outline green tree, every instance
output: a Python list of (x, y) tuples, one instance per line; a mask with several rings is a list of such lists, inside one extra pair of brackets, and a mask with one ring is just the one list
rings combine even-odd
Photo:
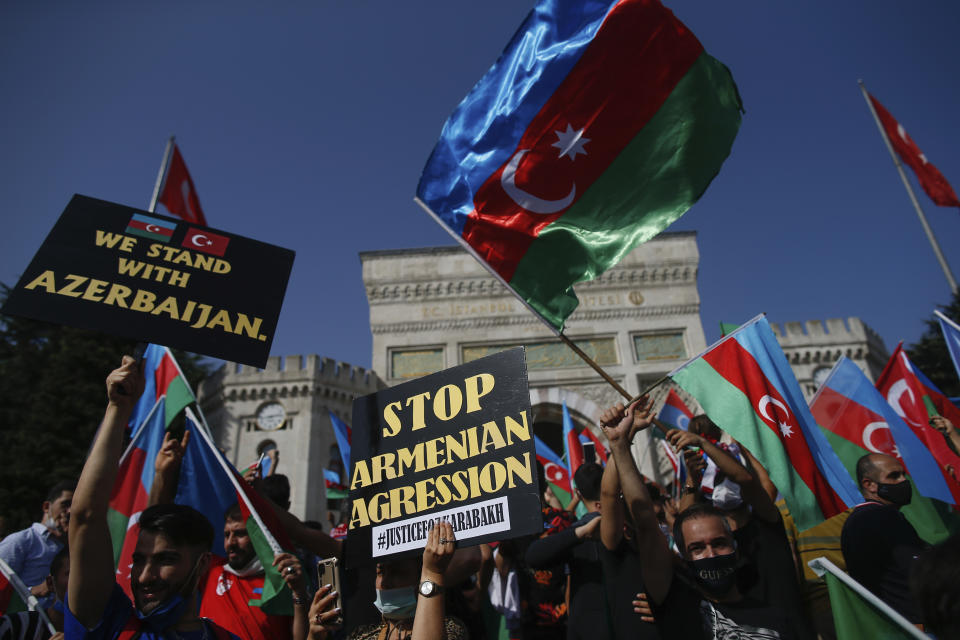
[[(926, 328), (919, 341), (909, 346), (906, 350), (912, 362), (944, 393), (951, 398), (960, 396), (960, 380), (949, 353), (936, 316), (931, 316), (926, 322)], [(954, 295), (950, 303), (946, 306), (938, 305), (941, 312), (955, 322), (960, 323), (960, 295)]]
[[(106, 404), (105, 379), (107, 374), (119, 364), (122, 355), (132, 353), (135, 345), (132, 341), (94, 332), (9, 316), (0, 316), (0, 515), (5, 518), (6, 533), (25, 527), (39, 518), (47, 490), (59, 480), (78, 478)], [(197, 355), (174, 352), (192, 388), (207, 374), (206, 367)], [(0, 298), (5, 299), (8, 288), (1, 285)]]

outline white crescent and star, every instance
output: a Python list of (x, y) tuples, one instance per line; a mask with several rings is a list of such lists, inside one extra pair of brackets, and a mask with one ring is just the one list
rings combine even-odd
[(793, 430), (789, 424), (767, 414), (767, 408), (769, 404), (772, 404), (783, 412), (784, 416), (789, 417), (790, 413), (786, 406), (783, 403), (769, 395), (764, 395), (758, 403), (758, 411), (763, 417), (772, 422), (776, 422), (782, 435), (788, 438), (793, 435)]
[[(906, 132), (904, 128), (898, 122), (897, 127), (897, 131), (899, 136), (905, 143), (909, 144), (912, 142), (908, 137)], [(919, 157), (923, 164), (927, 164), (928, 162), (924, 154), (919, 152)]]
[(146, 232), (156, 233), (160, 233), (161, 229), (156, 225), (151, 224), (147, 224), (145, 228)]
[[(522, 189), (516, 185), (516, 172), (523, 157), (528, 153), (529, 149), (520, 149), (511, 158), (501, 175), (501, 185), (507, 195), (520, 207), (532, 213), (547, 215), (557, 213), (571, 205), (576, 196), (576, 183), (572, 184), (570, 190), (566, 196), (560, 199), (550, 200), (538, 197)], [(583, 136), (585, 129), (573, 130), (571, 125), (567, 123), (567, 129), (563, 131), (555, 131), (558, 140), (550, 146), (560, 149), (558, 158), (569, 157), (571, 161), (575, 161), (577, 154), (588, 155), (584, 145), (591, 140)]]
[[(868, 423), (863, 429), (862, 436), (864, 447), (872, 452), (886, 454), (887, 452), (876, 447), (872, 442), (872, 436), (878, 429), (885, 429), (889, 430), (889, 426), (886, 422), (880, 421)], [(893, 452), (896, 457), (901, 457), (898, 448), (894, 445)]]
[(900, 401), (905, 393), (911, 403), (915, 402), (914, 393), (903, 377), (892, 384), (888, 390), (886, 400), (894, 409), (898, 415), (911, 425), (917, 427), (922, 425), (910, 420), (902, 406)]
[[(209, 246), (214, 243), (205, 236), (206, 235), (200, 234), (196, 234), (192, 236), (191, 241), (194, 245), (198, 247)], [(200, 239), (204, 239), (201, 244)]]

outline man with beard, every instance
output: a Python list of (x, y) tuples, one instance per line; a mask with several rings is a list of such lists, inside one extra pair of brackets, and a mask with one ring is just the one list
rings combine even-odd
[[(200, 615), (216, 620), (241, 637), (253, 640), (282, 640), (291, 638), (293, 620), (292, 616), (269, 615), (249, 603), (260, 599), (264, 584), (265, 571), (248, 534), (243, 516), (239, 505), (235, 505), (225, 513), (224, 534), (224, 546), (227, 558), (226, 563), (213, 566), (203, 579), (200, 591), (202, 595)], [(291, 554), (283, 554), (278, 557), (281, 574), (295, 574), (298, 584), (292, 585), (295, 599), (306, 603), (305, 586), (300, 565)]]
[(236, 637), (215, 624), (196, 615), (198, 578), (208, 569), (214, 530), (204, 516), (190, 507), (170, 504), (150, 506), (142, 512), (130, 580), (135, 603), (131, 603), (115, 580), (113, 552), (107, 520), (108, 504), (117, 475), (126, 425), (144, 386), (142, 364), (125, 355), (121, 367), (109, 374), (106, 381), (108, 405), (74, 494), (69, 532), (70, 570), (64, 626), (66, 637), (72, 640), (131, 638), (147, 640), (175, 637), (185, 640), (224, 640)]
[(911, 503), (912, 488), (902, 464), (895, 458), (886, 454), (872, 453), (861, 457), (857, 464), (857, 480), (866, 502), (855, 507), (844, 524), (841, 535), (841, 549), (850, 575), (913, 623), (922, 623), (920, 608), (910, 594), (909, 579), (914, 562), (927, 546), (901, 512), (901, 507)]
[(677, 563), (660, 528), (653, 502), (630, 452), (630, 444), (635, 434), (651, 424), (651, 402), (645, 397), (627, 407), (618, 404), (601, 413), (600, 423), (610, 443), (624, 498), (633, 517), (642, 578), (660, 636), (666, 638), (714, 638), (795, 639), (796, 635), (782, 610), (744, 595), (737, 586), (737, 569), (740, 559), (730, 526), (723, 513), (710, 505), (695, 505), (677, 515), (674, 525), (674, 539), (683, 561)]
[(44, 607), (52, 605), (55, 598), (46, 580), (52, 559), (66, 546), (72, 501), (75, 485), (73, 481), (63, 481), (54, 485), (48, 492), (47, 498), (42, 505), (43, 514), (40, 522), (34, 523), (28, 528), (11, 534), (0, 541), (0, 556), (31, 590), (32, 595), (36, 596)]

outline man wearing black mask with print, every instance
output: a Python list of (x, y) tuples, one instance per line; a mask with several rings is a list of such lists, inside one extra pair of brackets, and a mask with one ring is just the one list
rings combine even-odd
[(866, 501), (854, 508), (844, 525), (841, 536), (841, 547), (849, 574), (913, 623), (922, 623), (920, 608), (911, 596), (908, 582), (914, 561), (927, 547), (914, 528), (898, 510), (911, 502), (912, 489), (902, 464), (895, 458), (886, 454), (872, 453), (859, 458), (857, 465), (857, 482)]
[(666, 638), (715, 638), (728, 637), (793, 640), (797, 637), (782, 610), (744, 596), (737, 587), (737, 569), (740, 559), (730, 527), (723, 513), (709, 505), (696, 505), (678, 514), (674, 524), (674, 538), (684, 562), (676, 562), (660, 529), (652, 501), (630, 452), (630, 443), (634, 435), (651, 424), (651, 403), (645, 397), (626, 408), (620, 403), (602, 413), (600, 423), (610, 443), (625, 500), (634, 520), (642, 578), (660, 636)]

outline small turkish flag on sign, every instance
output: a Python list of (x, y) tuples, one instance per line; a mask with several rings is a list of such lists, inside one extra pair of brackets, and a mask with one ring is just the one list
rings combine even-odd
[(201, 251), (223, 257), (230, 239), (205, 229), (190, 228), (187, 232), (181, 246), (194, 250)]

